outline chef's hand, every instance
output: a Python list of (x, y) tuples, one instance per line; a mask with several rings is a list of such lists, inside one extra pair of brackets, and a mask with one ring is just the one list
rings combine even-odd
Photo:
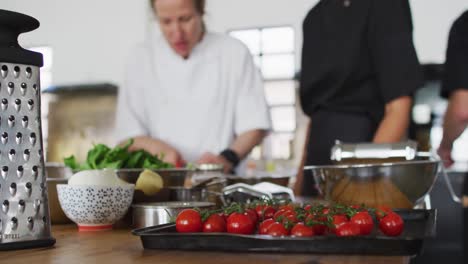
[(454, 161), (451, 155), (452, 149), (450, 146), (446, 146), (443, 144), (442, 143), (437, 152), (443, 162), (445, 167), (447, 168), (453, 165)]
[(198, 160), (196, 163), (199, 164), (219, 164), (223, 165), (224, 173), (231, 173), (233, 169), (233, 164), (222, 156), (211, 153), (204, 153)]
[[(161, 140), (147, 136), (139, 136), (134, 138), (134, 143), (130, 146), (129, 151), (133, 152), (141, 149), (147, 151), (153, 155), (158, 155), (160, 158), (163, 154), (163, 161), (173, 164), (174, 166), (178, 168), (182, 167), (186, 165), (186, 161), (184, 160), (182, 156), (177, 149), (173, 147), (169, 144)], [(127, 142), (122, 142), (121, 144), (122, 146)]]
[(173, 164), (176, 168), (181, 168), (185, 166), (186, 164), (186, 162), (181, 155), (176, 149), (172, 148), (168, 148), (160, 152), (164, 154), (163, 161)]

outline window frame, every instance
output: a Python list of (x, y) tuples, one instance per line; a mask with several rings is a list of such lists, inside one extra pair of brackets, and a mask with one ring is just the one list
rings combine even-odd
[[(297, 42), (297, 34), (294, 25), (282, 24), (280, 25), (275, 25), (251, 27), (245, 27), (235, 28), (227, 30), (228, 35), (239, 40), (247, 46), (251, 55), (254, 60), (258, 57), (259, 66), (257, 65), (261, 71), (264, 85), (267, 83), (278, 82), (283, 82), (290, 81), (294, 92), (294, 100), (292, 104), (285, 103), (277, 104), (272, 104), (268, 103), (270, 114), (273, 108), (288, 107), (292, 107), (294, 110), (294, 128), (290, 131), (276, 130), (272, 129), (269, 136), (282, 135), (288, 135), (292, 138), (290, 142), (289, 151), (288, 155), (279, 155), (282, 156), (287, 156), (287, 158), (276, 156), (278, 157), (273, 156), (273, 153), (265, 153), (266, 148), (272, 151), (273, 147), (272, 145), (266, 146), (269, 140), (265, 140), (260, 147), (260, 150), (257, 149), (252, 152), (260, 153), (260, 157), (250, 157), (254, 159), (266, 159), (289, 160), (294, 159), (294, 137), (298, 127), (297, 99), (298, 77), (297, 58), (296, 54), (297, 48), (296, 46)], [(271, 55), (292, 55), (293, 59), (294, 74), (289, 78), (285, 77), (273, 78), (265, 78), (262, 69), (263, 57)], [(274, 29), (277, 28), (289, 28), (292, 32), (292, 51), (270, 52), (264, 52), (262, 43), (263, 43), (262, 31), (266, 29)], [(233, 35), (234, 32), (250, 31), (254, 31), (258, 31), (259, 37), (258, 50), (258, 54), (252, 52), (245, 42)], [(267, 93), (266, 87), (264, 86), (264, 92)]]

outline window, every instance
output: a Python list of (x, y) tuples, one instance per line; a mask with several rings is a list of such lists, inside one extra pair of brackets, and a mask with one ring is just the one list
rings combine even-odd
[(295, 75), (296, 71), (295, 64), (295, 36), (293, 28), (288, 26), (276, 27), (254, 28), (228, 31), (230, 35), (240, 40), (247, 46), (251, 53), (256, 64), (261, 71), (264, 79), (265, 96), (269, 106), (273, 125), (273, 131), (265, 141), (261, 147), (258, 147), (252, 151), (251, 157), (255, 159), (292, 159), (292, 144), (296, 127), (296, 86)]

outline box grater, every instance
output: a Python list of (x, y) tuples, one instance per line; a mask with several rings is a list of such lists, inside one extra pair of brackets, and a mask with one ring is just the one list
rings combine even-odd
[(39, 70), (43, 63), (42, 55), (21, 48), (17, 41), (19, 34), (33, 30), (39, 27), (39, 22), (34, 18), (21, 14), (0, 9), (0, 250), (21, 249), (35, 247), (50, 246), (55, 243), (55, 239), (51, 237), (46, 181), (44, 170), (44, 163), (40, 111), (40, 83)]

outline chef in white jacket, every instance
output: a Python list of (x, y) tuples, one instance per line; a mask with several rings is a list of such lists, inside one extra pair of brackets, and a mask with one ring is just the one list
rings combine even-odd
[(154, 154), (164, 154), (164, 161), (183, 166), (186, 162), (223, 164), (226, 172), (232, 171), (266, 135), (271, 126), (267, 105), (265, 100), (261, 77), (247, 48), (237, 40), (224, 35), (207, 32), (203, 20), (205, 0), (151, 0), (151, 5), (156, 15), (163, 36), (152, 36), (134, 50), (129, 59), (125, 84), (120, 90), (118, 100), (116, 136), (120, 143), (132, 138), (136, 139), (131, 149), (144, 149)]

